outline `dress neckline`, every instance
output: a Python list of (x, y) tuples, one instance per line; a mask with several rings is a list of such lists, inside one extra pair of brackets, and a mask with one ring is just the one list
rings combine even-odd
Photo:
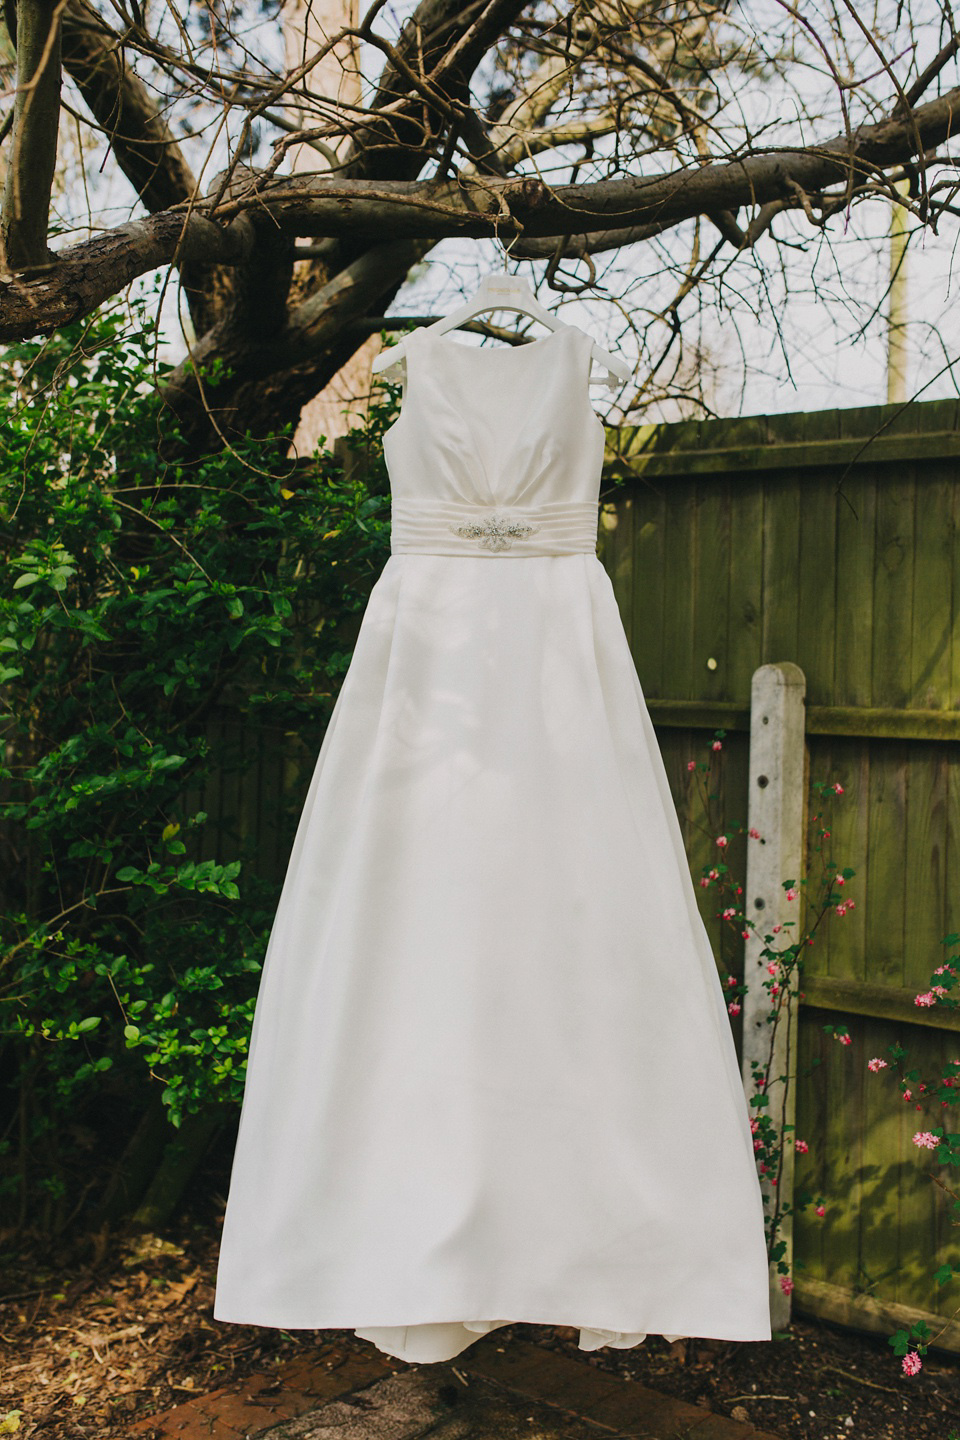
[[(548, 343), (562, 333), (576, 331), (577, 327), (564, 322), (546, 335), (519, 345), (498, 345), (487, 347), (480, 345), (465, 344), (449, 338), (450, 332), (434, 332), (432, 337), (451, 349), (455, 349), (470, 353), (494, 354), (522, 352)], [(429, 327), (418, 332), (424, 337), (430, 334)]]

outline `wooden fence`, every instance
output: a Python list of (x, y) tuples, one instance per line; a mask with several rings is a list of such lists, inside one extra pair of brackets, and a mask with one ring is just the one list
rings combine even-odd
[[(960, 483), (960, 403), (914, 405), (609, 431), (599, 555), (609, 571), (670, 779), (695, 877), (717, 850), (701, 829), (686, 760), (706, 758), (715, 728), (727, 730), (717, 785), (725, 821), (746, 820), (750, 679), (761, 663), (793, 661), (805, 672), (808, 777), (843, 783), (832, 817), (833, 858), (858, 872), (848, 889), (857, 906), (842, 919), (832, 916), (806, 957), (799, 1028), (798, 1134), (811, 1148), (797, 1159), (796, 1186), (824, 1194), (827, 1215), (799, 1214), (794, 1233), (796, 1308), (883, 1333), (908, 1316), (949, 1316), (960, 1303), (958, 1281), (939, 1289), (932, 1276), (935, 1255), (960, 1263), (946, 1196), (928, 1179), (929, 1161), (910, 1141), (937, 1121), (899, 1099), (889, 1071), (871, 1075), (865, 1062), (899, 1040), (925, 1073), (960, 1054), (960, 1017), (916, 1007), (913, 999), (948, 953), (939, 941), (960, 926)], [(256, 730), (236, 714), (223, 717), (224, 732), (248, 749), (250, 768), (192, 798), (210, 812), (216, 853), (248, 855), (246, 869), (279, 886), (317, 745)], [(705, 920), (723, 967), (742, 975), (742, 945), (728, 955), (708, 892), (697, 890)], [(725, 853), (731, 868), (746, 876), (746, 843), (738, 838)], [(823, 1034), (826, 1023), (847, 1024), (854, 1044), (844, 1048)], [(807, 873), (815, 874), (813, 805), (809, 807)], [(938, 1343), (960, 1351), (960, 1326), (953, 1322)]]
[[(936, 1332), (960, 1304), (957, 1281), (938, 1288), (932, 1272), (944, 1258), (960, 1264), (960, 1248), (947, 1197), (929, 1178), (929, 1157), (912, 1145), (912, 1133), (942, 1123), (960, 1130), (956, 1108), (933, 1115), (902, 1100), (889, 1071), (872, 1075), (866, 1062), (898, 1040), (924, 1075), (960, 1054), (960, 1013), (917, 1008), (913, 999), (949, 954), (941, 938), (960, 929), (960, 483), (960, 403), (933, 403), (610, 431), (599, 551), (611, 578), (671, 782), (694, 875), (717, 854), (694, 798), (688, 758), (706, 759), (715, 728), (727, 730), (718, 783), (725, 821), (746, 820), (750, 678), (761, 663), (792, 661), (805, 672), (808, 776), (844, 785), (831, 813), (832, 858), (858, 872), (847, 890), (857, 904), (843, 919), (832, 915), (807, 953), (800, 1013), (797, 1133), (811, 1148), (797, 1159), (796, 1186), (823, 1193), (828, 1213), (796, 1216), (794, 1251), (797, 1308), (882, 1333), (922, 1312)], [(806, 874), (817, 874), (815, 804), (808, 806)], [(697, 891), (718, 955), (722, 936), (709, 891)], [(832, 1022), (848, 1026), (854, 1043), (840, 1047), (821, 1028)], [(745, 841), (729, 846), (727, 862), (745, 876)], [(937, 1343), (960, 1351), (960, 1325), (953, 1321)], [(733, 953), (723, 963), (742, 974), (742, 954)]]

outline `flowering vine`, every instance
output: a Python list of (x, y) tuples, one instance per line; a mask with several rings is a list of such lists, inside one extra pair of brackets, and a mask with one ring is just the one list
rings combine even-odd
[[(913, 1143), (921, 1153), (929, 1151), (931, 1163), (930, 1178), (951, 1200), (955, 1224), (960, 1224), (960, 1192), (948, 1184), (939, 1172), (944, 1167), (960, 1168), (960, 1132), (948, 1130), (946, 1123), (950, 1107), (960, 1104), (960, 1058), (944, 1062), (936, 1079), (922, 1080), (918, 1068), (904, 1068), (909, 1053), (899, 1042), (887, 1047), (894, 1064), (879, 1056), (867, 1061), (867, 1070), (876, 1075), (887, 1069), (896, 1077), (901, 1099), (922, 1114), (926, 1111), (928, 1128), (918, 1128), (912, 1136)], [(934, 1335), (924, 1320), (896, 1330), (888, 1339), (896, 1355), (902, 1357), (902, 1371), (912, 1377), (922, 1369), (921, 1357), (960, 1311), (959, 1305)], [(914, 1004), (921, 1009), (956, 1009), (959, 1001), (950, 993), (960, 982), (960, 954), (953, 954), (930, 975), (930, 988), (914, 996)], [(960, 1277), (960, 1264), (945, 1262), (933, 1273), (937, 1284), (942, 1286), (955, 1276)], [(956, 946), (960, 941), (960, 933), (944, 936), (941, 945)], [(932, 1118), (940, 1122), (929, 1125)]]
[[(790, 1201), (780, 1193), (787, 1131), (796, 1129), (791, 1125), (776, 1126), (770, 1114), (770, 1088), (782, 1083), (785, 1097), (791, 1080), (789, 1054), (784, 1075), (772, 1075), (778, 1026), (788, 1021), (790, 997), (804, 998), (796, 987), (806, 950), (815, 943), (816, 932), (830, 913), (842, 917), (857, 903), (846, 895), (846, 887), (856, 872), (823, 858), (822, 842), (831, 837), (831, 830), (821, 823), (814, 849), (820, 857), (820, 874), (811, 895), (806, 876), (781, 881), (787, 902), (806, 900), (806, 929), (795, 918), (771, 926), (763, 933), (744, 911), (743, 885), (735, 883), (724, 857), (733, 835), (744, 832), (750, 842), (766, 843), (758, 830), (736, 822), (721, 827), (713, 821), (711, 807), (719, 792), (706, 790), (712, 773), (710, 764), (690, 759), (686, 770), (694, 775), (707, 824), (699, 828), (711, 838), (719, 854), (714, 863), (704, 866), (699, 886), (716, 890), (722, 907), (715, 913), (735, 940), (748, 940), (755, 931), (762, 938), (761, 960), (765, 962), (766, 976), (761, 982), (770, 1002), (766, 1017), (770, 1030), (765, 1062), (751, 1061), (753, 1093), (749, 1098), (750, 1124), (758, 1172), (770, 1188), (766, 1219), (768, 1257), (776, 1266), (782, 1291), (789, 1296), (794, 1286), (785, 1257), (787, 1245), (781, 1234), (786, 1216), (814, 1204), (814, 1213), (821, 1219), (827, 1214), (824, 1197), (800, 1190)], [(730, 972), (724, 981), (729, 1015), (739, 1016), (748, 986)], [(845, 793), (840, 782), (816, 781), (812, 787), (820, 796), (821, 806)], [(852, 1041), (845, 1026), (824, 1025), (823, 1030), (845, 1047)], [(710, 747), (714, 755), (722, 752), (726, 731), (716, 730)], [(794, 1136), (794, 1153), (809, 1154), (809, 1142)], [(812, 817), (815, 822), (823, 820), (820, 811)], [(792, 941), (788, 931), (800, 931)]]

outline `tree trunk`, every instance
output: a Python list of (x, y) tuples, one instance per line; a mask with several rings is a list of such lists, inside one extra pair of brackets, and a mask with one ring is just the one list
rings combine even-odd
[[(303, 404), (290, 452), (295, 455), (311, 455), (322, 436), (328, 448), (351, 427), (350, 411), (361, 416), (368, 408), (373, 358), (381, 349), (379, 335), (373, 334), (351, 355), (319, 393)], [(282, 13), (288, 67), (292, 70), (346, 25), (355, 28), (359, 22), (359, 0), (288, 0)], [(311, 71), (305, 82), (310, 90), (344, 106), (359, 106), (363, 98), (359, 46), (354, 38), (334, 48)], [(308, 145), (298, 145), (289, 152), (294, 173), (326, 169), (322, 154)], [(311, 262), (303, 279), (316, 279), (315, 264)], [(342, 160), (345, 148), (342, 143), (336, 152)]]
[(16, 14), (17, 84), (11, 152), (6, 174), (0, 235), (5, 263), (11, 271), (25, 272), (47, 267), (53, 260), (47, 245), (50, 200), (57, 153), (61, 84), (60, 23), (55, 0), (21, 0), (7, 12)]

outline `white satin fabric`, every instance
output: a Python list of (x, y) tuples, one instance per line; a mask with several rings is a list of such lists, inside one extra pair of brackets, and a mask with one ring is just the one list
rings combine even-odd
[[(487, 1331), (518, 1321), (579, 1327), (581, 1349), (639, 1344), (648, 1333), (762, 1341), (771, 1337), (763, 1211), (746, 1105), (719, 976), (699, 912), (667, 779), (609, 579), (594, 550), (604, 431), (589, 402), (590, 337), (568, 326), (527, 347), (489, 351), (426, 332), (409, 339), (403, 411), (383, 440), (398, 522), (395, 548), (374, 587), (305, 800), (262, 971), (219, 1259), (214, 1318), (291, 1329), (348, 1327), (386, 1353), (413, 1361), (449, 1360)], [(472, 536), (449, 529), (468, 514), (477, 522)]]

